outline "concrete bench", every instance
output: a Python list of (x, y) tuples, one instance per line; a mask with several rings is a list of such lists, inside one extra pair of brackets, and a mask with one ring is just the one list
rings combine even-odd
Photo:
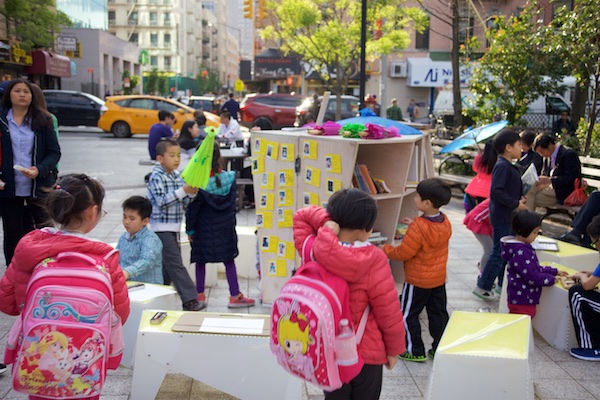
[[(468, 174), (472, 171), (472, 166), (474, 158), (478, 151), (473, 149), (466, 149), (456, 150), (449, 153), (440, 154), (442, 147), (451, 142), (451, 140), (433, 139), (432, 146), (434, 161), (437, 167), (436, 176), (446, 182), (450, 187), (458, 189), (464, 192), (465, 187), (470, 183), (473, 177)], [(447, 173), (447, 167), (453, 164), (457, 165), (458, 173)]]

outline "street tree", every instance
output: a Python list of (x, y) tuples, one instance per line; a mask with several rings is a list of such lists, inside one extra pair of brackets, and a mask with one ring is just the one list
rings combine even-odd
[(206, 67), (200, 67), (199, 73), (196, 78), (201, 94), (208, 93), (217, 93), (222, 86), (219, 77), (218, 71), (212, 68)]
[[(139, 76), (131, 75), (130, 71), (126, 68), (122, 74), (122, 79), (123, 87), (122, 85), (123, 94), (128, 95), (132, 94), (135, 88), (139, 85), (140, 81), (140, 80)], [(126, 78), (130, 79), (129, 80), (129, 84), (127, 87), (126, 82)]]
[(164, 73), (162, 73), (158, 75), (157, 86), (157, 90), (159, 95), (163, 96), (168, 93), (169, 93), (168, 78)]
[[(332, 88), (337, 97), (337, 120), (341, 117), (341, 95), (345, 93), (351, 73), (357, 69), (356, 61), (360, 59), (361, 2), (354, 0), (281, 0), (281, 2), (266, 3), (277, 23), (267, 27), (261, 32), (264, 39), (280, 40), (282, 50), (285, 54), (294, 53), (310, 64)], [(366, 43), (367, 58), (375, 58), (393, 51), (397, 52), (407, 47), (410, 41), (409, 29), (413, 28), (421, 31), (429, 24), (426, 14), (420, 8), (404, 6), (405, 0), (368, 1), (367, 24), (369, 31), (376, 33)]]
[(535, 1), (528, 5), (519, 16), (500, 16), (495, 19), (495, 29), (491, 29), (486, 33), (490, 44), (488, 51), (480, 60), (474, 71), (470, 86), (475, 94), (476, 110), (490, 114), (505, 113), (510, 124), (520, 123), (521, 117), (527, 112), (528, 104), (542, 95), (556, 91), (565, 72), (557, 58), (557, 54), (550, 51), (544, 44), (546, 28), (541, 18), (543, 11)]
[(49, 48), (53, 47), (55, 38), (55, 34), (60, 32), (62, 27), (74, 25), (67, 15), (61, 11), (56, 10), (54, 0), (4, 0), (0, 8), (0, 13), (7, 19), (8, 32), (10, 36), (13, 36), (20, 41), (20, 46), (27, 50), (44, 47)]
[(157, 68), (152, 68), (152, 69), (146, 78), (144, 82), (145, 84), (145, 88), (144, 92), (148, 94), (152, 95), (156, 94), (157, 90), (158, 82), (158, 72)]

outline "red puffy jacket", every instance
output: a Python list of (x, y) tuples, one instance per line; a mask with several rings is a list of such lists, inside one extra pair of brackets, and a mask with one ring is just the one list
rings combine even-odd
[[(10, 315), (18, 315), (23, 311), (27, 286), (35, 266), (44, 259), (57, 256), (60, 252), (77, 252), (94, 255), (102, 258), (115, 249), (103, 242), (88, 238), (81, 235), (66, 234), (60, 231), (48, 227), (41, 230), (34, 230), (23, 237), (18, 244), (11, 262), (0, 282), (0, 311)], [(119, 261), (119, 255), (116, 251), (106, 262), (111, 277), (114, 294), (114, 303), (115, 311), (120, 317), (123, 325), (127, 319), (130, 311), (130, 303), (127, 286)]]
[(362, 247), (348, 247), (341, 245), (337, 236), (329, 229), (321, 226), (331, 218), (323, 208), (312, 206), (297, 211), (293, 219), (295, 248), (301, 253), (303, 243), (308, 235), (317, 234), (313, 247), (313, 254), (316, 260), (328, 270), (344, 279), (348, 282), (350, 294), (350, 305), (354, 327), (358, 325), (368, 303), (371, 308), (363, 338), (359, 346), (359, 351), (366, 364), (382, 365), (387, 363), (387, 355), (396, 356), (405, 352), (405, 330), (397, 291), (388, 260), (384, 253), (375, 246), (369, 245)]

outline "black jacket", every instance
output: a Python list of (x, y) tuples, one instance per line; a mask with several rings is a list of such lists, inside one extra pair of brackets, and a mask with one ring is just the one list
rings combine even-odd
[[(34, 133), (34, 137), (32, 165), (37, 167), (39, 174), (37, 178), (33, 181), (31, 196), (36, 198), (42, 196), (44, 188), (51, 188), (55, 183), (57, 176), (56, 164), (60, 161), (61, 153), (57, 137), (52, 124), (51, 123), (47, 126)], [(0, 179), (5, 182), (4, 190), (0, 190), (0, 198), (15, 198), (14, 163), (12, 144), (7, 118), (8, 110), (0, 110), (0, 129), (2, 158), (0, 175)]]
[(581, 165), (577, 153), (573, 150), (567, 147), (561, 145), (558, 150), (554, 168), (547, 175), (551, 176), (552, 184), (555, 191), (557, 200), (559, 204), (563, 204), (565, 199), (573, 192), (575, 179), (577, 178), (581, 179)]
[(522, 187), (521, 174), (518, 168), (503, 157), (498, 157), (498, 160), (494, 166), (492, 172), (492, 178), (490, 192), (490, 220), (492, 224), (511, 223), (512, 212), (518, 207), (522, 194)]

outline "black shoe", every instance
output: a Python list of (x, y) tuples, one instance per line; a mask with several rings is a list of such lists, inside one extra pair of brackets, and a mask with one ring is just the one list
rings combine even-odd
[(571, 232), (567, 232), (558, 238), (558, 240), (559, 240), (573, 244), (578, 245), (583, 245), (581, 237)]
[(201, 302), (196, 299), (193, 299), (184, 303), (183, 303), (182, 307), (184, 311), (200, 311), (206, 308), (207, 305), (206, 302)]
[(6, 372), (7, 370), (7, 366), (4, 364), (0, 364), (0, 374), (2, 374)]

